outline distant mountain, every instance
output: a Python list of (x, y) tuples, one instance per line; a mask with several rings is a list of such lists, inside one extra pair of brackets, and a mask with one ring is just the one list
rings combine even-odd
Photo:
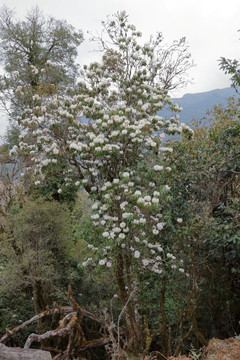
[[(211, 109), (214, 105), (219, 104), (227, 105), (227, 99), (231, 96), (236, 95), (236, 90), (230, 87), (229, 88), (219, 89), (214, 90), (200, 93), (189, 94), (185, 94), (182, 98), (172, 98), (173, 102), (178, 104), (179, 106), (183, 108), (182, 112), (180, 114), (180, 121), (190, 125), (192, 118), (199, 120), (206, 115), (206, 110)], [(169, 116), (168, 110), (164, 110), (161, 114), (161, 116)]]

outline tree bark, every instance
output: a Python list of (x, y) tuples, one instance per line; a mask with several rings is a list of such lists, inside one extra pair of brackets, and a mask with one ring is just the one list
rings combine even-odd
[(163, 277), (162, 281), (162, 285), (160, 295), (160, 305), (161, 323), (161, 327), (160, 334), (161, 332), (162, 351), (165, 356), (168, 356), (168, 350), (167, 331), (166, 317), (165, 310), (165, 300), (166, 286), (166, 282), (167, 282), (165, 277)]
[(121, 303), (124, 307), (126, 304), (126, 322), (128, 334), (127, 339), (127, 349), (131, 349), (135, 353), (139, 353), (141, 345), (142, 339), (142, 334), (141, 329), (134, 316), (134, 312), (130, 301), (128, 301), (129, 295), (125, 287), (124, 264), (123, 258), (120, 253), (117, 258), (116, 279), (119, 290)]
[(201, 344), (203, 346), (207, 346), (208, 344), (208, 342), (204, 336), (200, 331), (197, 324), (196, 315), (194, 311), (192, 318), (192, 328), (195, 335), (198, 340)]

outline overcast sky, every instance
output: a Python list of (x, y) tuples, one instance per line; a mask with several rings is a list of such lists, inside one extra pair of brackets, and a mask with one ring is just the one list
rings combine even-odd
[[(65, 19), (76, 28), (83, 30), (85, 41), (79, 48), (78, 62), (82, 65), (94, 59), (95, 54), (90, 51), (88, 31), (93, 33), (101, 30), (101, 21), (105, 20), (107, 16), (125, 9), (129, 15), (129, 21), (137, 27), (146, 37), (159, 31), (163, 33), (165, 42), (169, 43), (184, 36), (188, 42), (190, 51), (196, 66), (188, 72), (193, 82), (184, 89), (174, 93), (174, 97), (180, 97), (186, 93), (202, 92), (218, 88), (222, 88), (230, 86), (229, 78), (218, 68), (218, 61), (221, 56), (229, 58), (239, 58), (240, 39), (240, 0), (234, 0), (119, 0), (4, 0), (0, 0), (1, 7), (4, 4), (15, 11), (19, 18), (23, 18), (28, 10), (37, 5), (47, 15), (51, 15), (59, 19)], [(0, 135), (6, 123), (0, 117)]]

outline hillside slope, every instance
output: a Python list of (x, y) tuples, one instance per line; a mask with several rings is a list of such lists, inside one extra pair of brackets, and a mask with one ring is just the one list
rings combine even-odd
[[(230, 87), (229, 88), (217, 89), (211, 91), (199, 93), (191, 94), (186, 94), (180, 98), (172, 98), (173, 102), (178, 104), (179, 106), (183, 108), (182, 112), (180, 114), (180, 121), (190, 125), (192, 118), (199, 120), (206, 115), (206, 110), (210, 109), (217, 104), (221, 104), (225, 105), (227, 103), (227, 99), (231, 96), (236, 95), (236, 90)], [(169, 116), (169, 111), (165, 110), (160, 114), (163, 116)]]

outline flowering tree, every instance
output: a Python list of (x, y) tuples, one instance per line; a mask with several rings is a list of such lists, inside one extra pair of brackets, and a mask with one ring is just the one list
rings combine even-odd
[[(78, 89), (68, 88), (64, 95), (49, 95), (44, 97), (39, 94), (33, 96), (34, 107), (27, 109), (19, 121), (22, 129), (19, 146), (13, 147), (12, 152), (28, 152), (31, 156), (37, 186), (43, 181), (46, 169), (53, 171), (59, 158), (64, 157), (68, 160), (69, 167), (64, 176), (66, 187), (73, 183), (77, 186), (83, 186), (93, 200), (92, 215), (93, 225), (100, 228), (99, 246), (88, 245), (94, 254), (84, 262), (84, 266), (96, 266), (114, 269), (117, 284), (121, 301), (125, 309), (128, 334), (128, 347), (137, 351), (141, 342), (141, 330), (137, 302), (137, 287), (139, 271), (149, 270), (161, 275), (168, 266), (175, 266), (176, 258), (169, 250), (166, 244), (161, 241), (161, 235), (170, 223), (175, 222), (176, 226), (181, 219), (171, 219), (169, 210), (170, 190), (166, 180), (172, 168), (164, 166), (164, 153), (173, 150), (162, 145), (164, 135), (191, 131), (183, 124), (179, 125), (178, 113), (181, 109), (177, 105), (172, 103), (168, 94), (166, 82), (163, 81), (164, 53), (161, 43), (161, 36), (142, 45), (138, 42), (141, 35), (133, 25), (129, 25), (126, 14), (122, 12), (103, 24), (109, 40), (100, 39), (103, 53), (101, 64), (96, 62), (84, 67), (81, 72), (82, 80), (79, 84)], [(174, 115), (168, 121), (157, 114), (165, 106), (169, 106)], [(185, 69), (180, 61), (179, 73), (183, 76)], [(169, 69), (177, 67), (176, 62), (168, 63)], [(63, 187), (57, 191), (61, 194)]]

